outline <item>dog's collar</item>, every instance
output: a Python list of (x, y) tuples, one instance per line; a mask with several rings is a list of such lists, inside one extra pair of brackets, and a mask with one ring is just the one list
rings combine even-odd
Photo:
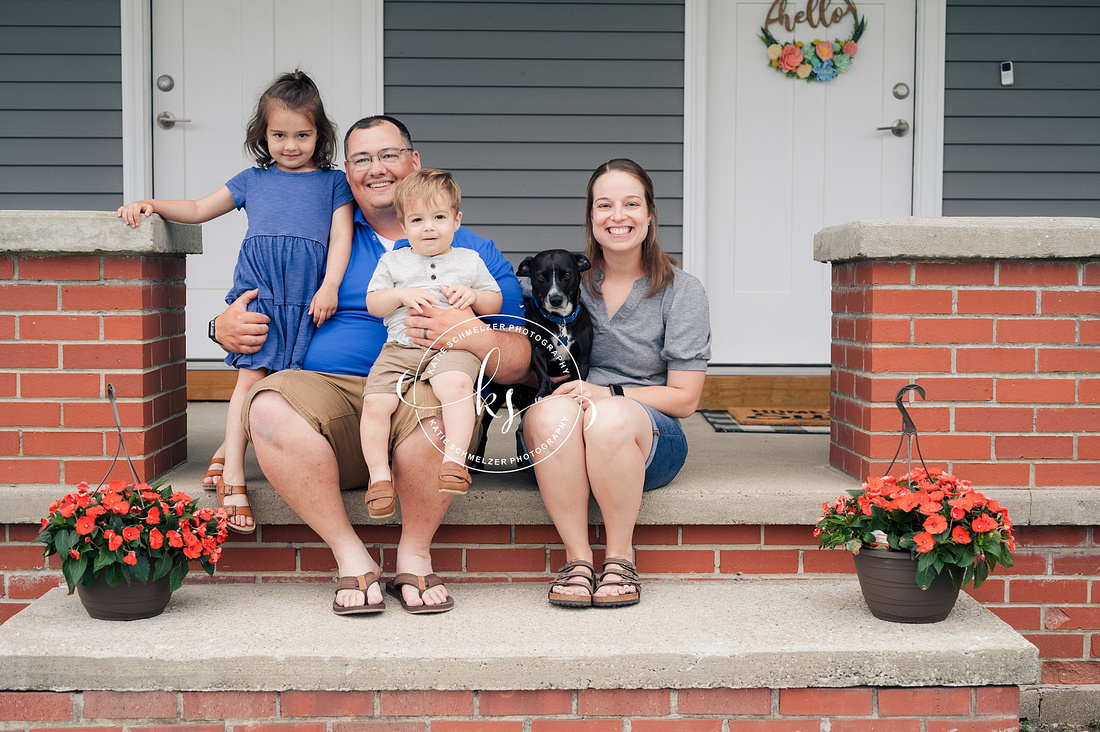
[(566, 317), (557, 316), (545, 311), (538, 302), (534, 302), (536, 308), (540, 314), (541, 314), (549, 320), (559, 325), (572, 323), (577, 317), (580, 311), (580, 307), (575, 307), (571, 315)]

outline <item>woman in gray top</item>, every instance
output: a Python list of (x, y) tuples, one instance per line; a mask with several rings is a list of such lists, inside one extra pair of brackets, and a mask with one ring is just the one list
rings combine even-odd
[[(675, 267), (675, 260), (661, 251), (657, 237), (657, 217), (652, 180), (640, 165), (624, 158), (603, 163), (593, 174), (587, 187), (586, 254), (593, 267), (585, 273), (581, 298), (590, 313), (595, 333), (588, 380), (567, 382), (527, 411), (523, 424), (523, 448), (532, 458), (541, 495), (564, 545), (567, 560), (548, 595), (554, 605), (611, 607), (635, 604), (640, 600), (640, 586), (633, 561), (633, 532), (644, 491), (670, 483), (684, 463), (688, 448), (678, 420), (694, 413), (700, 399), (710, 347), (709, 305), (700, 280)], [(594, 496), (602, 512), (607, 555), (598, 578), (592, 564), (593, 553), (588, 541), (588, 495)]]

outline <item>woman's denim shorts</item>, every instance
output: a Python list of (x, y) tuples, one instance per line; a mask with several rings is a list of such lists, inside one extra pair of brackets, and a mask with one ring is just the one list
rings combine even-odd
[[(684, 465), (688, 451), (687, 441), (679, 421), (646, 404), (639, 402), (649, 415), (653, 433), (653, 439), (650, 451), (645, 464), (645, 475), (643, 491), (647, 491), (664, 486), (673, 480)], [(517, 455), (526, 456), (528, 452), (521, 429), (516, 431)], [(524, 462), (528, 474), (534, 477), (534, 473), (529, 456)]]

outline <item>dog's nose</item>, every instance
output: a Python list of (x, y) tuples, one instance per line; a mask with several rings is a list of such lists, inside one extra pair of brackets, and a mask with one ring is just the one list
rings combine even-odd
[(559, 294), (554, 294), (549, 297), (550, 304), (554, 307), (560, 307), (564, 302), (564, 297)]

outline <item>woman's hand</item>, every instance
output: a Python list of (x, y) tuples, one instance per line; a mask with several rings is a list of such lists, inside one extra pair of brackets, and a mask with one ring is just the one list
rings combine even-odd
[(586, 410), (595, 402), (611, 396), (610, 390), (606, 387), (592, 384), (581, 380), (573, 380), (560, 384), (549, 396), (570, 396), (581, 406), (582, 410)]

